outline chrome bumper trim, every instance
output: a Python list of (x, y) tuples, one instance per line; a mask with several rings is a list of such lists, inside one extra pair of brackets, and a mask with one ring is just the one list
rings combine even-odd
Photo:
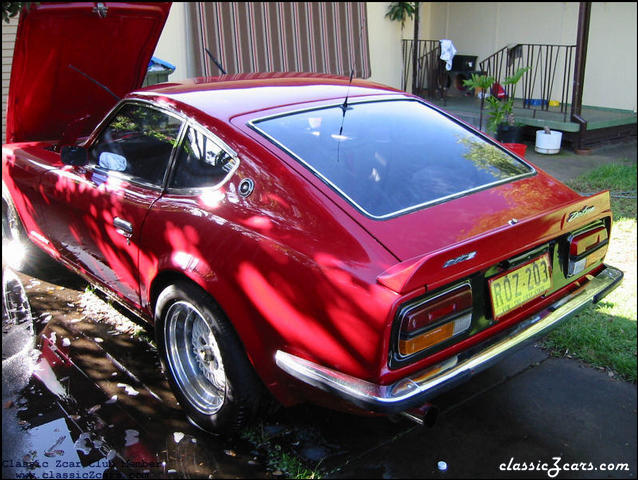
[(607, 267), (580, 288), (564, 297), (542, 311), (488, 340), (450, 358), (439, 364), (412, 374), (389, 385), (379, 385), (342, 373), (279, 350), (275, 354), (276, 364), (284, 371), (303, 382), (334, 394), (364, 409), (385, 413), (395, 413), (423, 404), (443, 392), (467, 380), (473, 375), (487, 368), (506, 355), (544, 335), (574, 314), (589, 304), (596, 303), (616, 287), (622, 279), (623, 273), (614, 267)]

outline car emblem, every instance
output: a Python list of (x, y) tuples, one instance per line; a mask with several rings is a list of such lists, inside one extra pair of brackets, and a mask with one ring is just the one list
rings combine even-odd
[(582, 210), (576, 211), (574, 211), (569, 214), (567, 220), (568, 223), (582, 216), (590, 213), (594, 211), (595, 210), (595, 206), (586, 206), (581, 209)]
[(471, 252), (449, 260), (444, 263), (443, 268), (447, 268), (448, 267), (459, 263), (465, 261), (469, 260), (475, 257), (476, 253), (476, 251), (472, 251), (474, 252)]

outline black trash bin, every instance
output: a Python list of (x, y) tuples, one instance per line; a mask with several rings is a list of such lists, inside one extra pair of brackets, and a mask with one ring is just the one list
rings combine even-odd
[(477, 62), (477, 56), (467, 55), (455, 55), (453, 58), (452, 66), (451, 70), (459, 72), (471, 72), (476, 70)]

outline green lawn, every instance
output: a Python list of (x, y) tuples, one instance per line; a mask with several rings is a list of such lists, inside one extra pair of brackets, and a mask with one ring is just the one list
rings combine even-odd
[(612, 209), (614, 216), (609, 248), (605, 262), (622, 270), (625, 274), (623, 283), (598, 304), (588, 308), (549, 335), (544, 342), (553, 354), (578, 358), (595, 367), (605, 368), (611, 374), (636, 383), (637, 338), (636, 329), (637, 311), (636, 288), (637, 243), (636, 198), (613, 198), (616, 193), (621, 192), (636, 197), (636, 165), (630, 166), (612, 164), (600, 167), (568, 183), (570, 187), (582, 192), (594, 192), (605, 189), (612, 190)]

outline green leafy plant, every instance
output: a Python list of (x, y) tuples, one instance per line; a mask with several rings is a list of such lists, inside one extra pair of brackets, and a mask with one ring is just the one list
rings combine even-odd
[(408, 18), (412, 18), (416, 11), (415, 2), (392, 2), (388, 7), (385, 17), (390, 19), (392, 21), (400, 21), (402, 30), (403, 30), (405, 22)]
[(521, 67), (511, 76), (506, 78), (503, 82), (504, 85), (512, 85), (512, 90), (507, 99), (501, 100), (492, 95), (488, 96), (489, 90), (495, 82), (494, 77), (483, 75), (473, 74), (470, 79), (464, 80), (463, 84), (467, 88), (483, 90), (481, 96), (479, 127), (482, 130), (482, 123), (484, 104), (486, 100), (489, 108), (488, 117), (487, 130), (492, 133), (496, 133), (498, 126), (505, 123), (514, 126), (513, 106), (515, 97), (516, 86), (522, 77), (531, 67)]
[(482, 129), (483, 112), (484, 108), (485, 98), (485, 94), (491, 87), (494, 84), (495, 80), (493, 76), (480, 75), (473, 73), (470, 79), (463, 80), (463, 85), (467, 88), (474, 90), (478, 90), (481, 92), (480, 99), (480, 108), (479, 129)]
[(499, 125), (504, 124), (514, 126), (515, 122), (513, 111), (513, 107), (516, 89), (517, 84), (525, 73), (530, 70), (530, 67), (522, 67), (517, 70), (514, 75), (506, 78), (503, 83), (505, 85), (512, 85), (511, 95), (506, 99), (502, 100), (492, 96), (487, 97), (488, 106), (489, 108), (487, 130), (493, 133), (496, 133)]

